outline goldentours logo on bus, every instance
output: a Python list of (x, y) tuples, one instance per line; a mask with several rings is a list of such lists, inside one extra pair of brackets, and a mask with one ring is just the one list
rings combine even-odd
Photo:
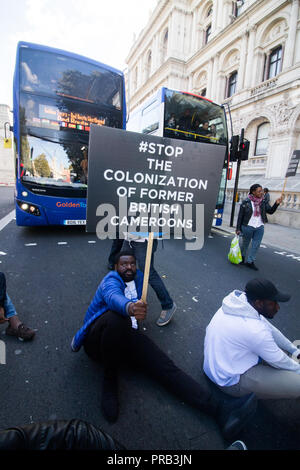
[(65, 202), (57, 201), (56, 204), (57, 207), (60, 208), (86, 208), (86, 203), (84, 202)]

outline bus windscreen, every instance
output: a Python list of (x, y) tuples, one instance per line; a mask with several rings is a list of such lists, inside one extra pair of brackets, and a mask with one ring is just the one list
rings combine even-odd
[(63, 55), (51, 53), (36, 49), (32, 49), (24, 47), (20, 52), (20, 83), (21, 91), (43, 94), (50, 96), (59, 96), (72, 99), (84, 101), (88, 103), (100, 105), (106, 105), (120, 110), (122, 101), (122, 77), (111, 71), (96, 65)]
[(22, 181), (26, 183), (38, 184), (40, 186), (80, 189), (86, 189), (87, 185), (88, 155), (87, 145), (74, 141), (55, 142), (44, 138), (28, 135), (21, 137), (21, 165), (20, 163)]
[(200, 142), (212, 143), (216, 144), (227, 145), (228, 141), (226, 120), (224, 111), (222, 107), (200, 97), (186, 93), (166, 89), (165, 95), (164, 135), (163, 136), (186, 140), (193, 140)]

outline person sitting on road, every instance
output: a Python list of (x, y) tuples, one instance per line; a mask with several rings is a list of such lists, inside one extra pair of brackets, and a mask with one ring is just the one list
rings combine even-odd
[(215, 314), (207, 327), (204, 346), (204, 371), (208, 378), (216, 384), (225, 392), (233, 396), (241, 396), (251, 393), (255, 393), (257, 397), (263, 399), (300, 398), (300, 350), (267, 320), (274, 318), (280, 308), (277, 302), (285, 302), (290, 299), (290, 295), (279, 292), (273, 283), (265, 279), (252, 279), (246, 284), (244, 292), (235, 290), (225, 297), (221, 307)]
[(78, 351), (83, 344), (86, 353), (92, 359), (104, 365), (104, 371), (101, 406), (104, 417), (111, 422), (117, 421), (119, 411), (118, 396), (118, 371), (122, 364), (139, 369), (148, 374), (182, 400), (198, 409), (215, 417), (225, 438), (230, 438), (239, 431), (254, 412), (256, 407), (256, 397), (252, 394), (242, 399), (235, 399), (228, 402), (226, 395), (222, 393), (221, 397), (205, 383), (201, 385), (177, 367), (165, 353), (157, 347), (155, 343), (139, 330), (137, 321), (146, 319), (147, 309), (147, 304), (140, 300), (143, 286), (143, 273), (136, 268), (136, 260), (131, 251), (123, 251), (116, 257), (116, 271), (109, 272), (104, 278), (100, 284), (85, 316), (84, 323), (72, 340), (71, 347), (73, 351)]
[(6, 335), (12, 336), (16, 336), (19, 340), (28, 341), (33, 339), (35, 335), (35, 331), (28, 327), (24, 325), (21, 321), (11, 300), (6, 291), (6, 278), (4, 273), (0, 271), (0, 324), (7, 323), (8, 321), (8, 325), (5, 331)]

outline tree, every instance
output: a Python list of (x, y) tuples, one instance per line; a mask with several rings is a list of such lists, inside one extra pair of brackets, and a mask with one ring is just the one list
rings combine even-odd
[(44, 154), (40, 154), (39, 156), (34, 159), (34, 166), (36, 174), (42, 177), (49, 177), (51, 176), (51, 172), (48, 161), (47, 162), (46, 155)]

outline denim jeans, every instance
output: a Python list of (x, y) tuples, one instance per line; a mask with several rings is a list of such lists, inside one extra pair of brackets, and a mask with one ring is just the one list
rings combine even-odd
[[(151, 261), (150, 266), (149, 279), (149, 283), (155, 292), (161, 304), (163, 310), (167, 310), (173, 308), (173, 301), (168, 292), (162, 280), (157, 272), (154, 267), (154, 253), (157, 248), (158, 241), (154, 239)], [(137, 261), (139, 269), (144, 272), (147, 247), (148, 242), (136, 242), (132, 241), (129, 243), (128, 241), (124, 240), (122, 249), (126, 250), (131, 247), (133, 251)]]
[[(242, 233), (242, 241), (241, 252), (246, 262), (251, 263), (255, 261), (257, 251), (261, 243), (264, 233), (264, 225), (259, 226), (261, 227), (256, 228), (249, 226), (242, 225), (241, 229)], [(249, 245), (252, 240), (251, 246), (246, 260), (246, 255)]]
[(10, 298), (6, 292), (6, 297), (4, 301), (4, 306), (5, 316), (7, 319), (13, 317), (13, 316), (17, 315), (17, 313), (13, 304)]

